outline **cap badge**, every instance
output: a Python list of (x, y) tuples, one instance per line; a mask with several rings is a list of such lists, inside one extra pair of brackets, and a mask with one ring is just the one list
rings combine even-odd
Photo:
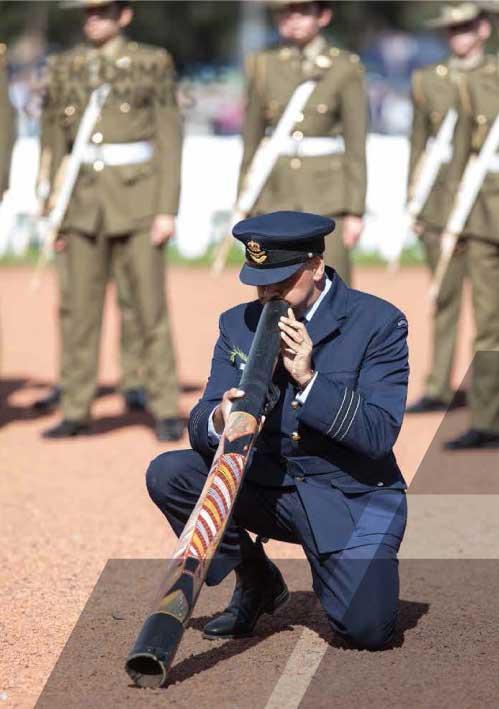
[(263, 250), (258, 242), (252, 240), (247, 243), (247, 254), (250, 259), (257, 264), (261, 264), (265, 262), (268, 258), (267, 253)]

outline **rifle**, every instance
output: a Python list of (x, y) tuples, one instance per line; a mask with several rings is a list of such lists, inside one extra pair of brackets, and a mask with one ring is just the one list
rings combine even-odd
[(71, 154), (64, 158), (57, 175), (58, 184), (54, 186), (55, 196), (53, 207), (43, 225), (43, 245), (35, 269), (32, 281), (32, 287), (36, 288), (39, 283), (41, 273), (49, 259), (56, 239), (62, 224), (80, 169), (83, 159), (85, 150), (105, 102), (111, 89), (111, 85), (107, 83), (101, 85), (92, 92), (80, 123)]
[(141, 687), (161, 687), (166, 684), (169, 671), (200, 592), (211, 562), (220, 544), (244, 478), (250, 452), (262, 425), (280, 345), (280, 333), (277, 325), (280, 317), (285, 314), (288, 307), (284, 300), (274, 300), (267, 303), (263, 308), (240, 384), (245, 393), (244, 397), (233, 403), (210, 472), (200, 497), (186, 524), (166, 573), (153, 609), (146, 619), (126, 662), (125, 669), (135, 684)]
[(389, 260), (389, 269), (395, 272), (398, 268), (401, 255), (408, 237), (414, 231), (414, 225), (422, 211), (428, 199), (442, 165), (449, 160), (453, 135), (458, 115), (456, 109), (450, 108), (447, 113), (439, 129), (435, 138), (429, 142), (415, 170), (416, 178), (411, 197), (407, 205), (403, 219), (402, 236), (396, 251)]
[(441, 238), (441, 252), (430, 290), (430, 299), (434, 304), (437, 299), (451, 259), (458, 241), (484, 181), (492, 160), (496, 155), (499, 144), (499, 114), (493, 123), (478, 155), (472, 155), (467, 164), (455, 198), (454, 204)]
[(232, 241), (232, 227), (239, 221), (245, 218), (254, 206), (276, 162), (282, 151), (282, 146), (289, 137), (299, 114), (307, 102), (316, 86), (317, 82), (313, 80), (307, 80), (297, 87), (291, 97), (271, 137), (262, 139), (253, 157), (245, 178), (245, 185), (238, 198), (230, 220), (230, 227), (219, 244), (214, 256), (212, 267), (212, 274), (217, 275), (223, 270)]

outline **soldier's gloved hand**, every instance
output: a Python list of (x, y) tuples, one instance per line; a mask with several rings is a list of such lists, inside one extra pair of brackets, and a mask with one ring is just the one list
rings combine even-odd
[(360, 238), (364, 224), (363, 218), (355, 215), (348, 215), (343, 218), (342, 227), (342, 235), (344, 243), (347, 249), (351, 249), (356, 245)]
[(282, 316), (278, 324), (281, 331), (282, 344), (281, 348), (281, 352), (283, 363), (286, 369), (302, 390), (307, 385), (314, 375), (312, 367), (312, 352), (313, 344), (311, 339), (303, 322), (297, 321), (291, 308), (288, 308), (288, 317)]
[(213, 422), (215, 429), (218, 434), (222, 434), (231, 408), (232, 402), (243, 397), (245, 392), (237, 388), (233, 387), (224, 393), (222, 401), (214, 411), (213, 416)]
[(175, 232), (175, 217), (171, 215), (163, 214), (155, 216), (151, 231), (151, 243), (155, 246), (160, 246), (172, 238)]

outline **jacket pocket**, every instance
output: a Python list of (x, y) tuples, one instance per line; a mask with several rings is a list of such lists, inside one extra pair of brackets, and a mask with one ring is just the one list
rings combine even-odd
[(155, 174), (156, 168), (153, 161), (148, 161), (146, 162), (128, 165), (119, 165), (113, 167), (122, 183), (128, 186), (136, 184), (138, 182)]

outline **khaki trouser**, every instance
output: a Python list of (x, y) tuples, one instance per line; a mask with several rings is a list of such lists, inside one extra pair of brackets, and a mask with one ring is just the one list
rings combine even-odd
[[(426, 395), (450, 403), (453, 395), (451, 384), (451, 375), (454, 358), (462, 296), (463, 283), (467, 270), (467, 246), (466, 241), (460, 241), (451, 260), (439, 293), (438, 299), (434, 306), (432, 322), (432, 358), (430, 371), (426, 383)], [(421, 237), (430, 271), (434, 275), (440, 256), (440, 240), (441, 232), (427, 228)]]
[(324, 257), (326, 265), (333, 268), (347, 285), (351, 286), (352, 278), (352, 267), (350, 250), (346, 248), (343, 241), (342, 234), (342, 221), (341, 217), (336, 217), (332, 216), (336, 223), (335, 231), (325, 237), (325, 250)]
[(474, 354), (472, 381), (469, 399), (472, 419), (471, 424), (473, 428), (485, 431), (499, 432), (499, 243), (471, 238), (469, 242), (469, 269), (473, 292), (473, 303), (476, 333), (474, 344)]
[[(143, 386), (142, 368), (143, 364), (143, 346), (140, 323), (133, 307), (133, 299), (131, 289), (126, 270), (122, 268), (123, 260), (115, 259), (112, 275), (116, 284), (117, 298), (120, 311), (120, 352), (121, 374), (121, 389), (124, 391), (138, 388)], [(56, 252), (55, 261), (59, 284), (59, 347), (60, 355), (59, 370), (59, 382), (63, 389), (71, 358), (71, 350), (69, 338), (70, 308), (68, 262), (67, 249), (60, 252)]]
[(88, 418), (97, 383), (100, 333), (106, 287), (110, 273), (116, 269), (125, 274), (132, 296), (132, 306), (138, 318), (143, 349), (143, 375), (150, 410), (157, 419), (178, 416), (177, 404), (178, 390), (174, 355), (169, 328), (164, 291), (164, 267), (163, 248), (153, 247), (150, 242), (150, 229), (117, 238), (107, 238), (101, 234), (95, 237), (73, 232), (67, 236), (66, 256), (69, 281), (69, 304), (71, 316), (68, 330), (71, 364), (64, 376), (62, 406), (65, 419), (82, 421)]

